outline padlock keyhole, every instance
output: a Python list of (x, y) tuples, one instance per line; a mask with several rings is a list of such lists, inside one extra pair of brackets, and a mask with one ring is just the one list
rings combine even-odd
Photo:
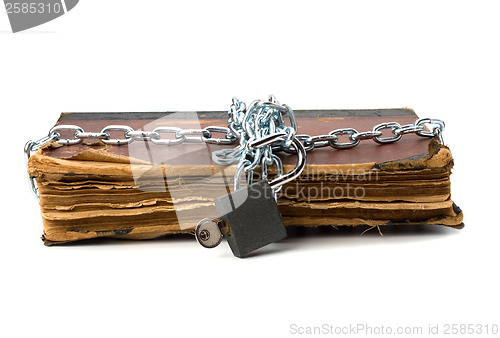
[(200, 232), (200, 238), (201, 240), (206, 241), (210, 238), (210, 233), (209, 231), (205, 229)]

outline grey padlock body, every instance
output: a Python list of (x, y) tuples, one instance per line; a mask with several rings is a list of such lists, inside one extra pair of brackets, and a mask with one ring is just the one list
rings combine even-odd
[(228, 224), (230, 229), (230, 233), (226, 235), (227, 240), (233, 253), (237, 257), (244, 257), (253, 251), (271, 243), (278, 241), (286, 237), (287, 233), (280, 213), (276, 202), (274, 198), (274, 191), (266, 180), (262, 180), (241, 188), (221, 197), (215, 199), (215, 205), (217, 212), (219, 218)]

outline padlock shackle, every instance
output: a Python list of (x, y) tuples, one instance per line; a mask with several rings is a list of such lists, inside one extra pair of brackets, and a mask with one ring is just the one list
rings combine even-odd
[(273, 190), (277, 189), (281, 186), (289, 182), (294, 180), (301, 174), (305, 167), (306, 163), (306, 151), (303, 144), (295, 136), (292, 140), (292, 144), (296, 151), (297, 158), (297, 162), (296, 166), (293, 170), (286, 174), (282, 176), (276, 178), (269, 183), (269, 184)]

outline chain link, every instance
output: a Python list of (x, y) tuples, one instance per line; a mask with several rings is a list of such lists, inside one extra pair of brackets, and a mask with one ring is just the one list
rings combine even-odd
[[(160, 135), (160, 138), (156, 139), (152, 139), (151, 141), (153, 144), (170, 146), (171, 145), (177, 145), (183, 143), (185, 140), (185, 136), (178, 136), (178, 131), (179, 133), (182, 129), (181, 128), (173, 127), (157, 127), (152, 131)], [(162, 139), (161, 136), (162, 133), (170, 133), (174, 134), (175, 138), (173, 139)]]
[(155, 139), (156, 140), (160, 139), (160, 137), (159, 133), (152, 131), (137, 131), (133, 130), (135, 131), (130, 131), (125, 133), (125, 137), (130, 137), (135, 140), (151, 140)]
[[(328, 135), (333, 135), (337, 136), (337, 139), (329, 141), (329, 145), (334, 148), (339, 149), (345, 149), (352, 148), (356, 146), (360, 143), (360, 139), (355, 139), (354, 140), (353, 135), (358, 133), (356, 129), (350, 128), (346, 128), (342, 129), (339, 129), (331, 131)], [(348, 135), (350, 140), (350, 142), (346, 142), (342, 143), (338, 142), (338, 137), (340, 135)]]
[[(53, 135), (55, 136), (56, 140), (56, 142), (60, 144), (71, 145), (77, 144), (82, 142), (83, 140), (81, 138), (77, 137), (76, 136), (77, 133), (83, 133), (84, 131), (81, 127), (73, 125), (57, 125), (50, 130), (48, 135), (49, 137)], [(60, 134), (58, 133), (61, 131), (72, 131), (74, 132), (73, 136), (75, 136), (71, 139), (66, 139), (60, 138)]]
[(386, 137), (377, 136), (373, 137), (374, 141), (380, 144), (384, 144), (396, 142), (400, 139), (401, 139), (402, 135), (398, 134), (396, 134), (395, 130), (402, 127), (399, 123), (395, 122), (389, 122), (387, 123), (382, 123), (378, 125), (375, 126), (372, 131), (375, 132), (380, 131), (384, 129), (390, 129), (394, 136)]
[[(327, 134), (311, 136), (306, 134), (296, 135), (297, 125), (293, 111), (288, 105), (279, 103), (271, 94), (267, 101), (257, 99), (248, 106), (234, 97), (228, 112), (228, 127), (210, 126), (200, 129), (185, 129), (169, 126), (159, 126), (150, 131), (134, 130), (131, 126), (121, 125), (108, 125), (99, 132), (86, 132), (82, 127), (74, 125), (58, 125), (52, 128), (46, 136), (36, 141), (27, 141), (24, 150), (26, 167), (31, 154), (47, 143), (54, 142), (64, 145), (77, 145), (88, 139), (94, 139), (108, 145), (127, 145), (135, 141), (149, 141), (157, 145), (168, 146), (186, 143), (204, 143), (222, 145), (240, 144), (235, 148), (215, 151), (211, 154), (214, 162), (225, 165), (239, 162), (235, 178), (235, 188), (239, 187), (242, 173), (248, 172), (248, 182), (252, 182), (253, 170), (261, 163), (262, 177), (268, 178), (267, 168), (273, 164), (277, 167), (279, 182), (289, 181), (291, 177), (283, 178), (281, 160), (273, 153), (282, 151), (292, 154), (329, 146), (338, 150), (356, 147), (361, 141), (370, 139), (380, 144), (396, 143), (403, 135), (412, 133), (424, 137), (435, 137), (444, 145), (442, 134), (446, 124), (439, 119), (424, 118), (416, 120), (413, 124), (401, 125), (396, 122), (389, 122), (376, 125), (370, 131), (360, 132), (352, 128), (347, 128), (332, 130)], [(38, 190), (35, 179), (28, 174), (31, 189), (39, 201)], [(111, 138), (110, 132), (123, 132), (123, 138)], [(61, 132), (73, 132), (72, 138), (61, 138)], [(299, 161), (294, 176), (303, 169), (304, 164)], [(349, 142), (339, 142), (339, 136), (347, 135)], [(276, 193), (283, 183), (277, 183), (273, 187)], [(390, 130), (391, 135), (382, 137), (385, 129)], [(162, 134), (172, 134), (173, 138), (162, 138)], [(216, 133), (224, 135), (222, 137), (212, 137)], [(426, 125), (431, 125), (430, 131), (424, 129)], [(305, 162), (305, 156), (300, 154), (299, 158)], [(289, 123), (288, 127), (284, 121), (285, 115)]]
[(133, 138), (127, 134), (134, 131), (134, 129), (128, 126), (118, 125), (111, 125), (103, 128), (100, 133), (106, 134), (109, 135), (109, 132), (114, 131), (123, 132), (125, 138), (123, 139), (112, 139), (109, 137), (100, 140), (105, 144), (116, 145), (120, 145), (129, 144), (134, 141), (134, 138)]
[(32, 153), (37, 151), (41, 147), (46, 144), (53, 141), (57, 140), (59, 137), (57, 133), (53, 133), (40, 139), (36, 141), (29, 141), (25, 144), (24, 151), (25, 163), (27, 171), (27, 176), (30, 186), (31, 190), (34, 194), (38, 201), (40, 201), (37, 184), (36, 183), (36, 179), (29, 174), (28, 163), (29, 158), (31, 157)]
[(109, 140), (110, 137), (108, 133), (104, 133), (88, 132), (78, 132), (78, 130), (75, 134), (75, 138), (85, 139), (89, 138), (90, 139), (104, 139)]

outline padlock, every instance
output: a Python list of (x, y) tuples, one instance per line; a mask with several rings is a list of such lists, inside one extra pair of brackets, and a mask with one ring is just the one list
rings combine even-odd
[[(286, 237), (287, 233), (278, 208), (274, 192), (282, 185), (293, 180), (300, 175), (305, 166), (306, 152), (303, 145), (298, 139), (294, 138), (292, 144), (297, 152), (297, 165), (292, 171), (285, 175), (276, 178), (270, 182), (263, 180), (247, 185), (219, 198), (215, 199), (215, 205), (219, 219), (219, 230), (226, 238), (233, 253), (237, 257), (244, 257), (255, 250)], [(219, 236), (213, 224), (209, 227), (206, 220), (202, 220), (198, 225), (195, 232), (198, 241), (203, 244), (202, 231), (206, 236)], [(212, 247), (217, 245), (205, 246)]]
[(215, 200), (215, 205), (219, 219), (229, 226), (229, 230), (226, 236), (228, 242), (233, 253), (236, 257), (243, 257), (255, 250), (269, 244), (280, 240), (286, 237), (287, 233), (284, 225), (274, 197), (274, 192), (267, 180), (262, 180), (246, 186), (232, 192)]

